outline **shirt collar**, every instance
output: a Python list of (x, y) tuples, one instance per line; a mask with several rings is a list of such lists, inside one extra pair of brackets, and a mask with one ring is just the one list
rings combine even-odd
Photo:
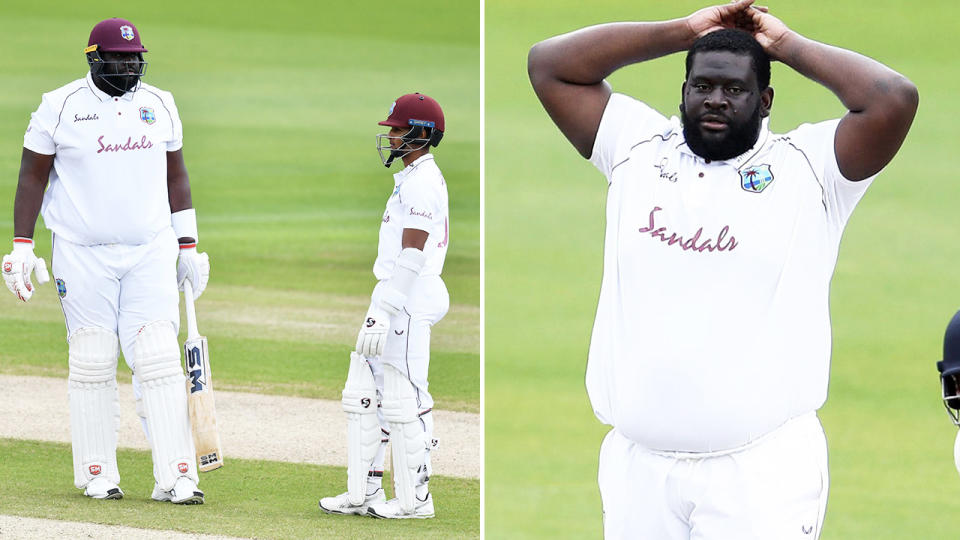
[(395, 185), (399, 185), (404, 179), (407, 176), (417, 167), (421, 164), (427, 161), (431, 161), (435, 158), (431, 153), (427, 153), (412, 162), (400, 171), (394, 174)]
[[(717, 161), (711, 161), (714, 163), (724, 163), (738, 169), (742, 167), (750, 161), (757, 153), (763, 149), (770, 137), (769, 126), (769, 116), (761, 119), (760, 131), (756, 142), (751, 148), (740, 155), (727, 160)], [(701, 161), (707, 161), (692, 151), (685, 142), (679, 146), (679, 150)]]
[[(86, 79), (88, 87), (101, 102), (110, 100), (114, 97), (100, 90), (93, 81), (92, 75), (89, 71), (86, 76)], [(138, 81), (137, 86), (131, 91), (129, 91), (122, 95), (123, 96), (116, 96), (126, 101), (132, 101), (135, 93), (141, 86), (142, 82)]]

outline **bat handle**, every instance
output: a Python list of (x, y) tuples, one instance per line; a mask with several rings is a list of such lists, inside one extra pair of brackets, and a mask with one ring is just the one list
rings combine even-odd
[(183, 282), (185, 307), (187, 324), (188, 340), (199, 337), (199, 333), (197, 325), (192, 285), (188, 279)]

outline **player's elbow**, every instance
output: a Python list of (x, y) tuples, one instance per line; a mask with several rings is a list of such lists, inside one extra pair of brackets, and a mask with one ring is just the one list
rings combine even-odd
[(912, 122), (917, 110), (919, 103), (919, 92), (917, 86), (911, 81), (902, 75), (898, 75), (895, 79), (891, 80), (888, 84), (888, 89), (886, 93), (888, 101), (888, 109), (892, 111), (899, 117), (908, 122)]
[(527, 64), (527, 68), (528, 76), (532, 84), (536, 86), (538, 74), (542, 71), (542, 47), (541, 49), (542, 41), (532, 46), (528, 53)]
[(550, 78), (553, 71), (553, 53), (549, 40), (545, 40), (538, 43), (532, 46), (528, 54), (527, 65), (528, 76), (534, 88), (541, 86), (546, 80)]

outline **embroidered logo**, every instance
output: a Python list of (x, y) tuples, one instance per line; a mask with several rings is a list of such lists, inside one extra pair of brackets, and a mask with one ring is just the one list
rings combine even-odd
[(183, 462), (179, 462), (177, 468), (178, 466), (178, 471), (181, 473), (187, 473), (189, 469), (187, 463)]
[(97, 113), (89, 114), (89, 113), (82, 117), (78, 114), (75, 114), (74, 123), (85, 121), (99, 120)]
[(135, 35), (132, 27), (125, 25), (120, 27), (121, 35), (122, 38), (128, 41), (134, 40)]
[(66, 297), (67, 292), (65, 283), (63, 279), (57, 278), (55, 281), (57, 289), (58, 295), (62, 298)]
[(153, 108), (147, 107), (141, 107), (139, 110), (140, 114), (140, 118), (145, 124), (151, 125), (156, 122), (156, 117)]
[(675, 232), (669, 231), (667, 226), (659, 226), (655, 221), (655, 214), (663, 209), (656, 205), (650, 212), (648, 226), (638, 228), (638, 232), (665, 243), (669, 246), (676, 245), (684, 251), (690, 251), (698, 253), (731, 251), (740, 244), (731, 233), (729, 225), (724, 225), (715, 237), (711, 236), (704, 238), (703, 227), (699, 227), (692, 236), (685, 237)]
[(99, 465), (90, 465), (89, 467), (89, 471), (92, 476), (97, 476), (101, 474), (101, 466)]
[(433, 218), (432, 213), (425, 210), (417, 210), (412, 207), (411, 206), (409, 214), (411, 216), (416, 216), (421, 217), (432, 220)]
[(663, 158), (659, 164), (655, 164), (654, 167), (660, 170), (659, 177), (667, 180), (671, 182), (677, 182), (678, 176), (678, 172), (668, 170), (668, 158)]
[(110, 152), (115, 152), (146, 149), (152, 148), (153, 146), (152, 142), (144, 134), (139, 141), (134, 141), (132, 137), (128, 137), (127, 141), (122, 144), (118, 143), (114, 144), (104, 144), (103, 140), (105, 136), (101, 135), (98, 139), (98, 143), (100, 147), (97, 151), (97, 153)]
[(742, 188), (747, 191), (759, 193), (774, 181), (774, 177), (769, 165), (764, 164), (747, 168), (740, 171), (741, 181)]

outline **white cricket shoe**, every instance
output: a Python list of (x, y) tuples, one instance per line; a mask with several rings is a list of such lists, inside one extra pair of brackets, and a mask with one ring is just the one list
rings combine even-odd
[(387, 502), (382, 488), (378, 488), (373, 494), (368, 494), (362, 504), (358, 506), (350, 503), (347, 492), (333, 497), (326, 497), (321, 499), (318, 504), (320, 509), (327, 513), (333, 514), (356, 515), (367, 515), (367, 510), (370, 505)]
[(198, 489), (197, 484), (187, 477), (179, 477), (176, 482), (173, 489), (169, 491), (165, 491), (160, 488), (158, 484), (155, 484), (151, 498), (154, 500), (164, 502), (168, 501), (177, 504), (182, 504), (187, 505), (204, 503), (204, 493)]
[(389, 519), (425, 519), (434, 517), (434, 508), (432, 496), (429, 492), (424, 500), (415, 497), (415, 507), (413, 513), (406, 513), (402, 510), (398, 499), (394, 498), (384, 503), (371, 504), (367, 510), (367, 514), (376, 518)]
[(84, 495), (95, 499), (123, 499), (123, 492), (118, 486), (105, 478), (98, 477), (89, 482), (84, 492)]

